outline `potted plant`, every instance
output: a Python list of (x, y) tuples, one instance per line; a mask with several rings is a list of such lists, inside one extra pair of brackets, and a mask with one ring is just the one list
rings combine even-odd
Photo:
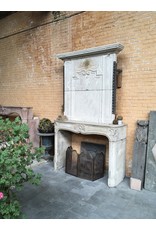
[(46, 157), (50, 155), (53, 156), (54, 154), (54, 123), (52, 123), (50, 119), (46, 118), (42, 118), (39, 122), (38, 129), (38, 134), (40, 137), (40, 145), (45, 147), (45, 156), (43, 157)]
[(118, 125), (122, 125), (123, 124), (122, 119), (123, 121), (123, 117), (120, 115), (117, 117)]

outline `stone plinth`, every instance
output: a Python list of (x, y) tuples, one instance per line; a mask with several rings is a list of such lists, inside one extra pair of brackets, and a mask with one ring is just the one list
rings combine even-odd
[(71, 146), (71, 139), (72, 133), (82, 134), (87, 135), (100, 135), (105, 136), (108, 138), (109, 142), (109, 159), (108, 182), (108, 186), (110, 187), (114, 187), (118, 185), (123, 179), (125, 175), (125, 166), (126, 144), (126, 125), (112, 125), (88, 123), (87, 122), (83, 123), (72, 121), (55, 121), (55, 147), (54, 166), (55, 170), (58, 170), (64, 167), (65, 167), (65, 163), (66, 151), (69, 146)]

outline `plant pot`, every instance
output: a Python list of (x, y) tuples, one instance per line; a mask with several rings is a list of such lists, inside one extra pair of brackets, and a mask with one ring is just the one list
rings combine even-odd
[(118, 125), (122, 125), (123, 123), (123, 121), (122, 120), (118, 120)]

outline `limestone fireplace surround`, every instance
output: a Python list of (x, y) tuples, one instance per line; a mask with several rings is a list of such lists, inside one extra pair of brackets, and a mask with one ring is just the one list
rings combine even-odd
[(72, 146), (72, 135), (73, 133), (85, 135), (99, 135), (107, 137), (109, 141), (109, 151), (108, 174), (108, 187), (116, 187), (123, 179), (125, 175), (126, 136), (126, 130), (127, 126), (123, 124), (121, 125), (114, 125), (113, 121), (115, 117), (116, 81), (116, 77), (114, 68), (117, 62), (117, 55), (124, 47), (120, 44), (116, 43), (109, 45), (91, 48), (57, 55), (58, 58), (64, 61), (64, 115), (66, 119), (62, 120), (55, 120), (55, 146), (54, 165), (54, 169), (58, 170), (65, 167), (65, 163), (66, 151), (69, 146)]
[(118, 185), (123, 179), (125, 175), (125, 162), (126, 140), (126, 125), (117, 125), (95, 124), (83, 123), (72, 121), (56, 121), (55, 124), (55, 149), (54, 166), (55, 170), (59, 170), (65, 166), (65, 162), (66, 152), (67, 148), (72, 145), (71, 141), (72, 133), (74, 133), (86, 135), (98, 135), (105, 136), (108, 138), (109, 142), (109, 154), (108, 185), (109, 187), (113, 187)]

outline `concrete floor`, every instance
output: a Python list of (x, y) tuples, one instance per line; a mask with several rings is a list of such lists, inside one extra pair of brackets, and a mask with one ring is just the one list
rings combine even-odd
[(42, 179), (40, 185), (36, 186), (26, 183), (23, 189), (18, 194), (22, 206), (22, 210), (25, 215), (25, 219), (156, 219), (156, 193), (145, 190), (138, 191), (130, 189), (129, 184), (129, 178), (125, 178), (116, 188), (109, 188), (107, 185), (107, 175), (100, 179), (93, 182), (88, 180), (81, 179), (65, 173), (63, 169), (57, 172), (54, 171), (53, 162), (44, 160), (41, 162), (33, 165), (34, 170), (42, 175)]

